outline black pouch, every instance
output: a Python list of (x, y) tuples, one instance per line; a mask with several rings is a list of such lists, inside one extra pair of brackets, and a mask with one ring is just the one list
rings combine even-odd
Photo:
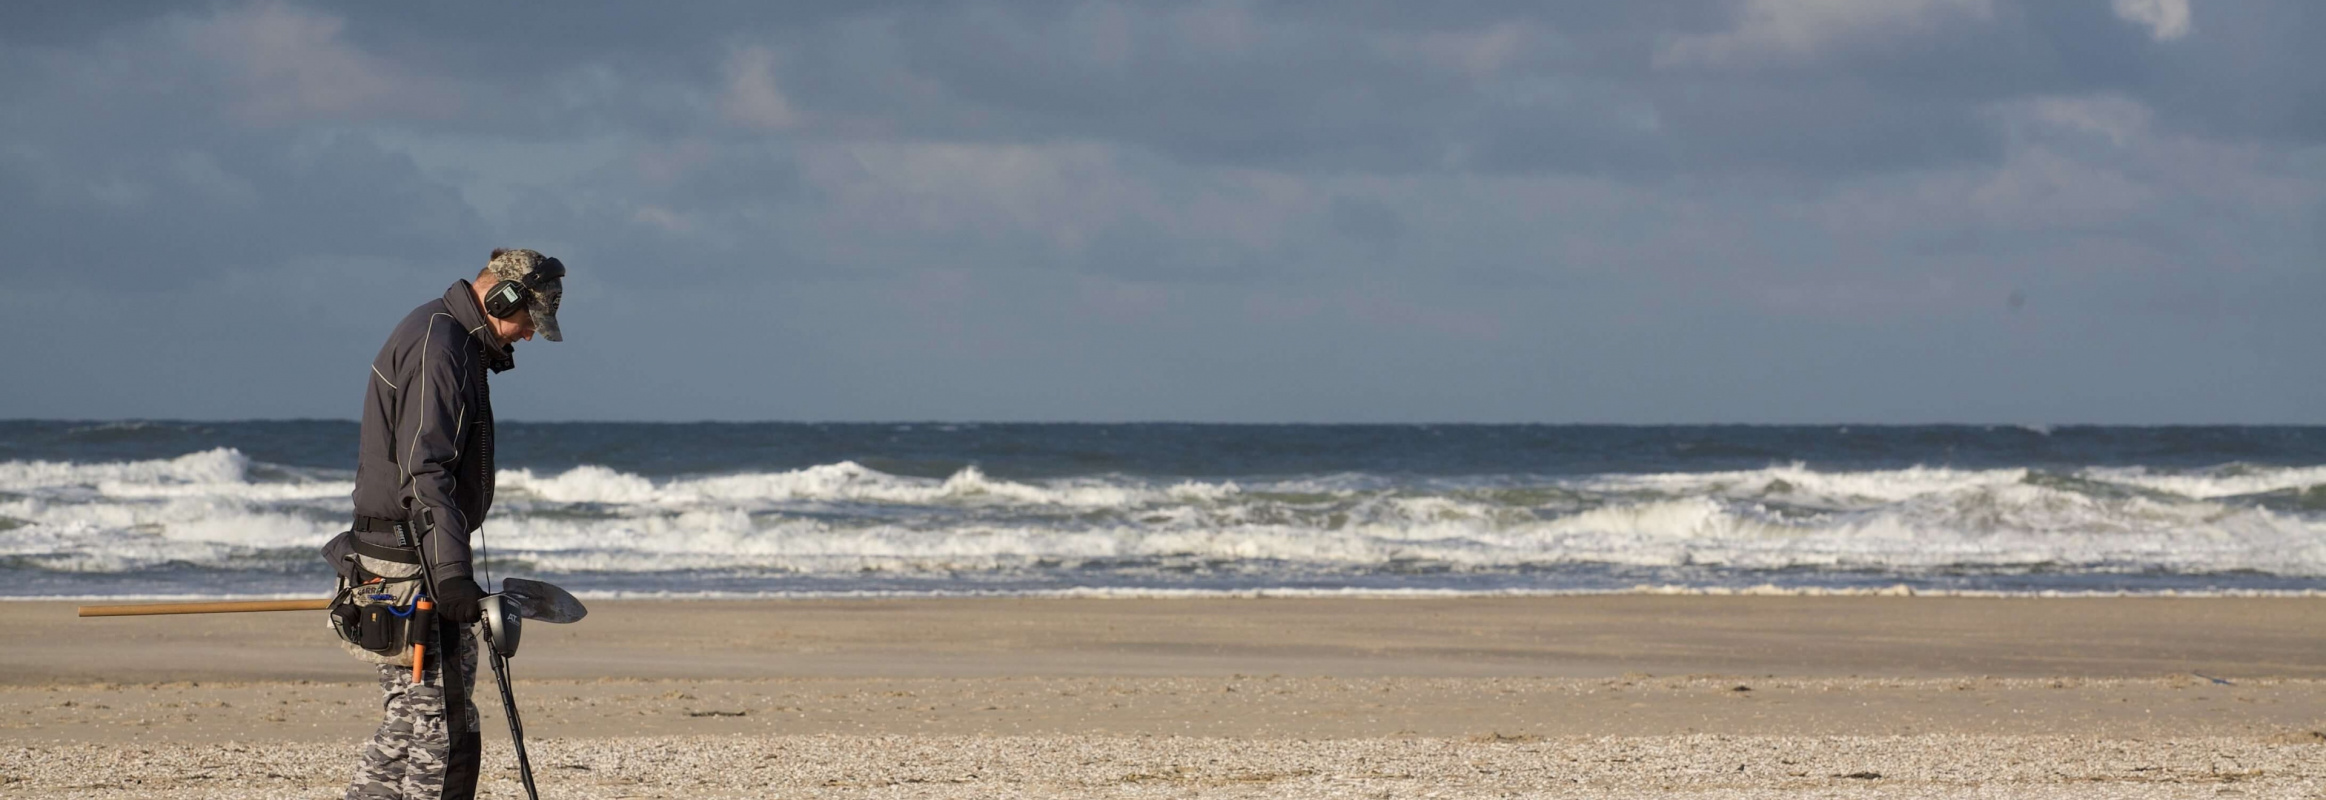
[(388, 607), (380, 605), (361, 605), (361, 616), (357, 627), (358, 645), (369, 651), (385, 655), (391, 655), (400, 649), (403, 626)]

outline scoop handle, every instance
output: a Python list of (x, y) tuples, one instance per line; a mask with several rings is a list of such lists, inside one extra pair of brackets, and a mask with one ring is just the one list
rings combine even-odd
[(424, 683), (424, 660), (426, 636), (434, 629), (433, 609), (435, 604), (424, 596), (415, 600), (415, 609), (409, 622), (412, 641), (412, 683), (419, 685)]

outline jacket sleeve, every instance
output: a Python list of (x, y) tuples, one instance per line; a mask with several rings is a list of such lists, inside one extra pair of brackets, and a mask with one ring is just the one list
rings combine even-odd
[(419, 364), (403, 386), (401, 448), (398, 460), (408, 474), (411, 496), (404, 500), (413, 519), (419, 520), (423, 508), (429, 511), (435, 526), (422, 534), (421, 547), (438, 581), (472, 574), (470, 535), (474, 528), (454, 499), (462, 454), (460, 447), (469, 432), (465, 430), (468, 366), (447, 343), (445, 331), (435, 330), (419, 350)]

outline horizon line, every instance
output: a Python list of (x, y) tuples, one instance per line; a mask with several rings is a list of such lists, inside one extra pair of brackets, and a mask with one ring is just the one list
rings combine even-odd
[[(496, 424), (550, 425), (565, 424), (641, 425), (815, 425), (1090, 426), (1343, 427), (1568, 427), (1623, 428), (1718, 427), (1741, 428), (2013, 428), (2047, 431), (2076, 428), (2326, 428), (2326, 423), (2304, 422), (1976, 422), (1954, 421), (1907, 422), (1819, 421), (1763, 422), (1455, 421), (1217, 421), (1156, 419), (1146, 420), (1063, 420), (829, 419), (705, 419), (683, 420), (618, 419), (526, 419), (496, 418)], [(0, 419), (0, 424), (32, 423), (110, 425), (139, 423), (166, 424), (332, 423), (359, 424), (359, 419), (320, 417), (244, 418), (189, 418), (155, 417), (83, 418), (16, 417)]]

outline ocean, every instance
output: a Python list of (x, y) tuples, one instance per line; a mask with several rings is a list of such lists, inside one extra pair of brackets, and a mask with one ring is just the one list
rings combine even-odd
[[(2326, 590), (2326, 427), (2213, 427), (595, 423), (501, 423), (497, 503), (480, 536), (487, 574), (545, 579), (587, 596), (852, 596), (877, 595), (1478, 594), (1628, 591), (1895, 591), (1995, 593), (2276, 593)], [(110, 422), (0, 421), (0, 599), (322, 596), (331, 582), (316, 547), (347, 525), (357, 427), (341, 421)]]

